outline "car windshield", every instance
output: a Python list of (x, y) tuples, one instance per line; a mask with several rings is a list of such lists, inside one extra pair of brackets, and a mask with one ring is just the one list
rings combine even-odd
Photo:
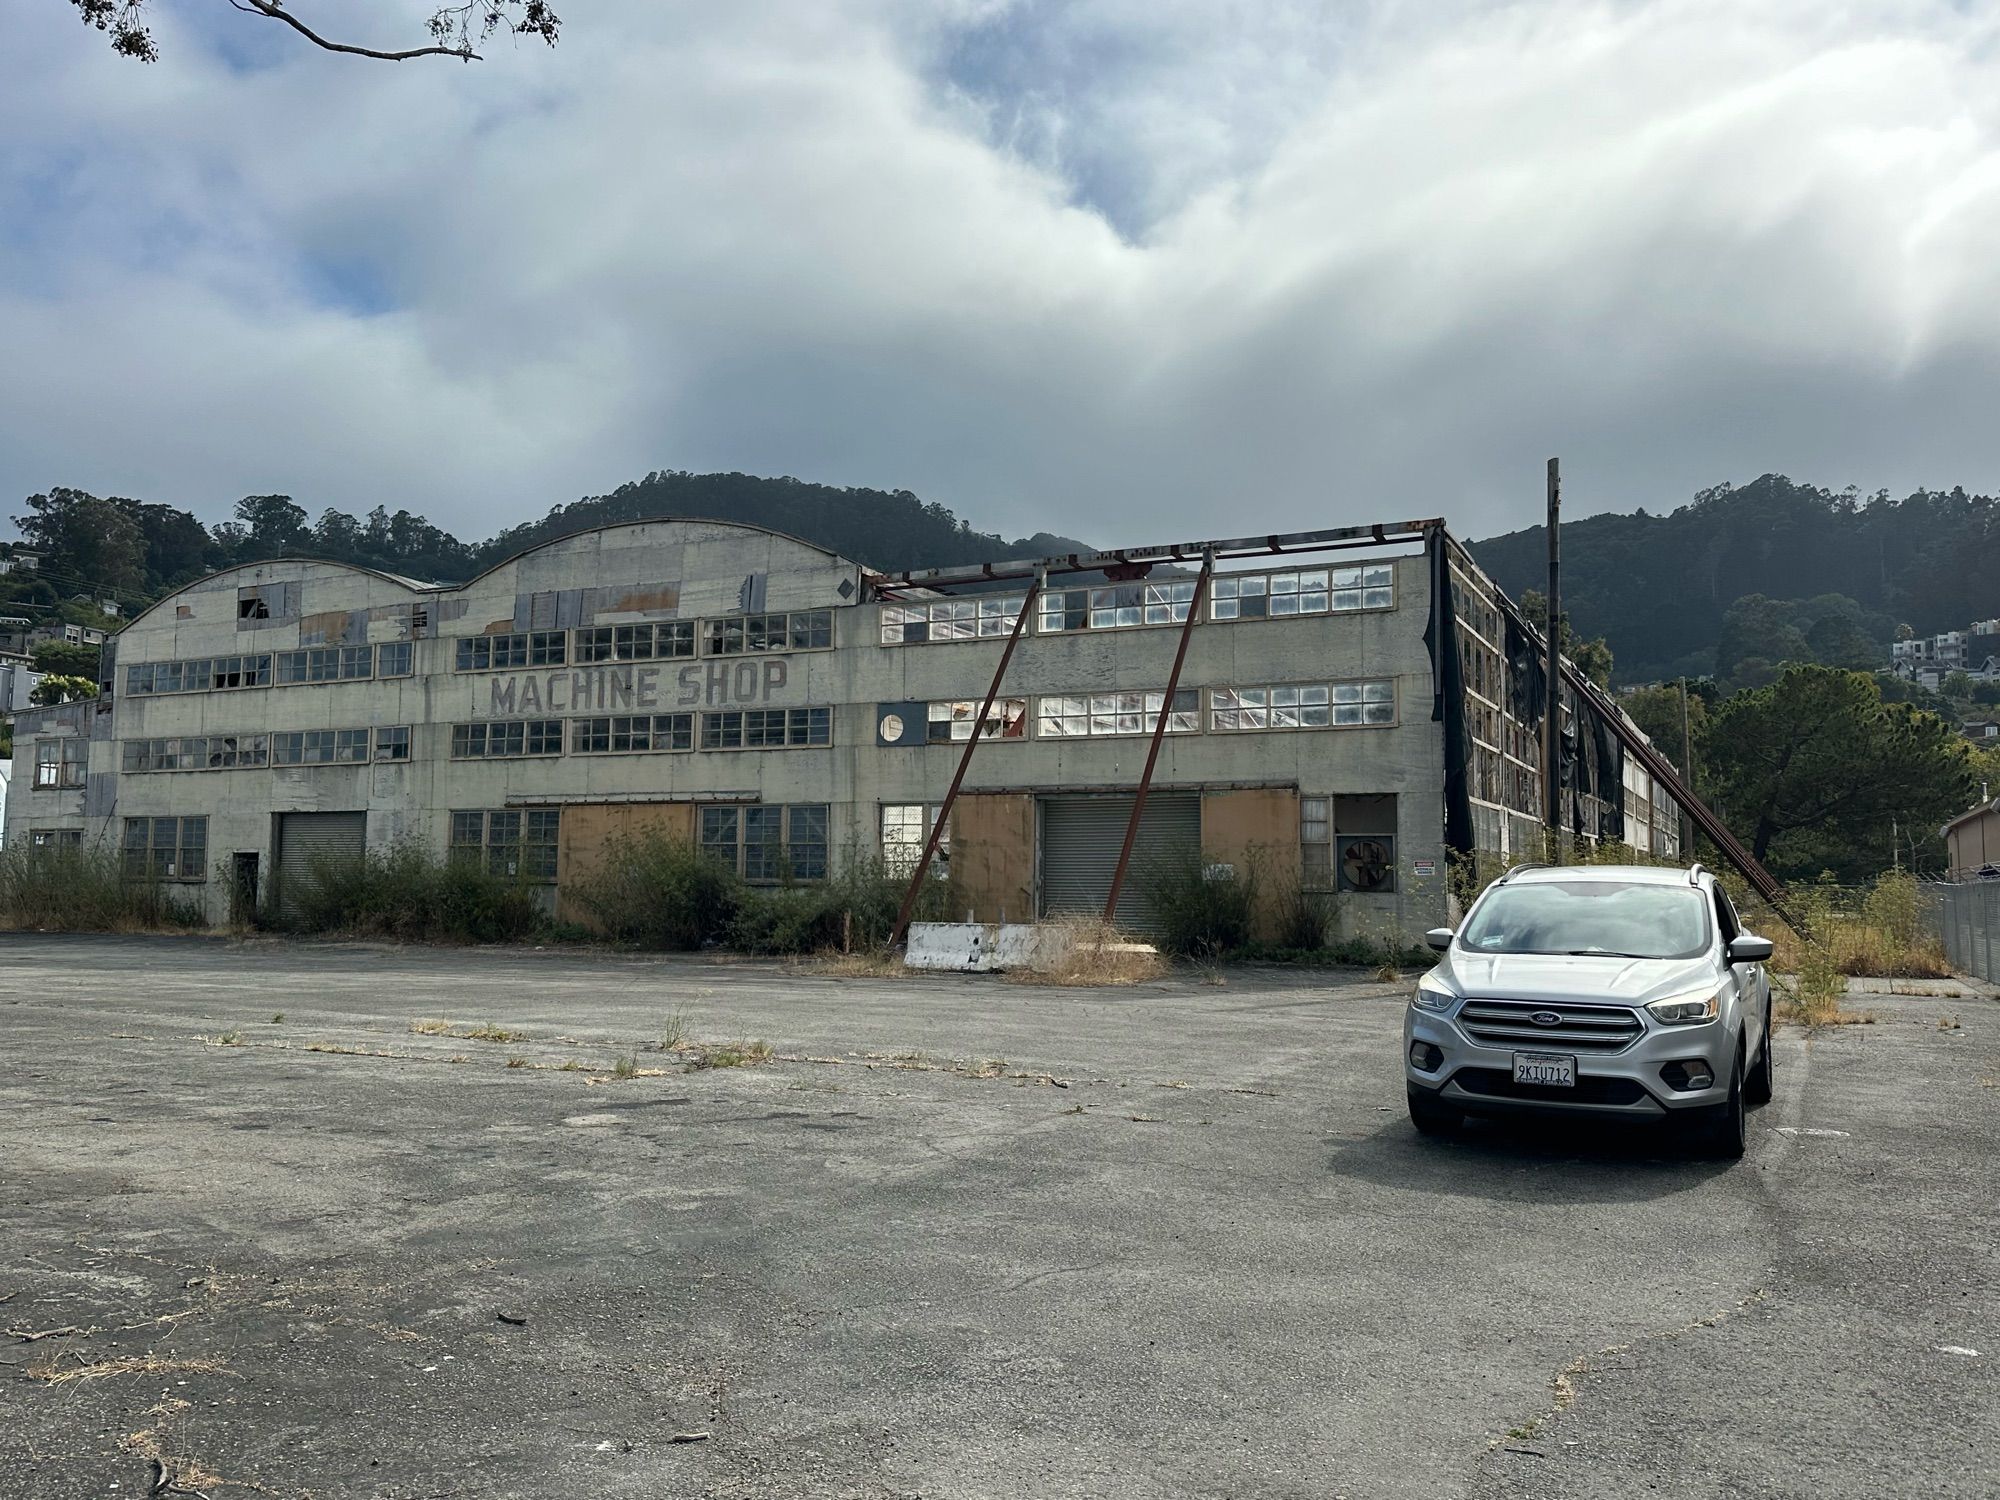
[(1654, 959), (1694, 958), (1706, 949), (1709, 933), (1708, 904), (1701, 890), (1685, 886), (1594, 879), (1570, 881), (1553, 880), (1504, 885), (1491, 889), (1478, 904), (1459, 936), (1461, 947), (1480, 954), (1601, 954)]

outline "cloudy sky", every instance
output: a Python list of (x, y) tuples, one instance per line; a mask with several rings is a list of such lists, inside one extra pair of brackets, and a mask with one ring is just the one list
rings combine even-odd
[[(1352, 0), (567, 0), (562, 45), (495, 43), (483, 64), (335, 58), (220, 0), (152, 0), (162, 62), (118, 59), (63, 0), (16, 0), (0, 60), (0, 506), (56, 483), (171, 502), (219, 520), (244, 493), (287, 491), (311, 509), (406, 507), (472, 537), (659, 468), (730, 469), (918, 491), (991, 530), (1056, 530), (1107, 543), (1440, 514), (1474, 536), (1533, 522), (1548, 454), (1563, 455), (1572, 510), (1673, 506), (1704, 485), (1774, 470), (1835, 487), (2000, 486), (2000, 0)], [(295, 0), (294, 12), (350, 39), (399, 46), (421, 37), (425, 0)]]

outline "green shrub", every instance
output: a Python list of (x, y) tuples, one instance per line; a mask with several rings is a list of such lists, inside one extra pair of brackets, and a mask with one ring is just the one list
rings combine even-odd
[[(745, 891), (727, 937), (731, 946), (748, 953), (800, 955), (836, 950), (865, 952), (886, 946), (908, 887), (908, 876), (895, 873), (877, 855), (857, 853), (844, 862), (840, 871), (821, 883)], [(959, 905), (948, 879), (926, 878), (913, 913), (914, 921), (952, 920)]]
[(169, 883), (127, 878), (119, 851), (102, 849), (50, 849), (14, 848), (0, 851), (0, 925), (8, 928), (99, 931), (205, 928), (207, 920), (198, 900)]
[(686, 840), (658, 831), (615, 837), (607, 847), (605, 861), (596, 875), (577, 883), (572, 895), (611, 938), (646, 948), (685, 951), (726, 940), (748, 892), (744, 883), (732, 868)]
[(1214, 959), (1242, 949), (1252, 942), (1260, 881), (1255, 866), (1247, 864), (1229, 878), (1210, 878), (1208, 862), (1199, 850), (1188, 850), (1151, 860), (1139, 873), (1141, 888), (1159, 928), (1159, 945), (1166, 951), (1189, 958)]
[(533, 883), (503, 875), (468, 860), (443, 859), (412, 842), (358, 856), (325, 856), (312, 861), (303, 889), (287, 893), (288, 912), (272, 918), (272, 924), (296, 932), (382, 937), (404, 941), (499, 942), (519, 940), (534, 934), (545, 920)]

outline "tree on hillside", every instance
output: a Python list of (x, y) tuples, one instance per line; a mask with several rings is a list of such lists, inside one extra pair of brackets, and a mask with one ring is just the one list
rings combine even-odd
[(1873, 679), (1861, 674), (1816, 666), (1791, 666), (1769, 687), (1734, 695), (1715, 715), (1708, 740), (1713, 786), (1730, 821), (1757, 857), (1781, 873), (1800, 875), (1839, 861), (1845, 874), (1866, 874), (1887, 861), (1875, 854), (1890, 847), (1891, 827), (1934, 829), (1965, 806), (1975, 787), (1969, 746), (1946, 721), (1905, 704), (1884, 703)]
[(79, 490), (58, 487), (26, 499), (27, 514), (11, 518), (28, 542), (46, 555), (41, 571), (58, 579), (60, 588), (89, 587), (112, 595), (136, 596), (145, 588), (145, 534), (124, 507), (130, 503), (102, 499)]
[(95, 681), (99, 670), (100, 647), (62, 641), (48, 641), (37, 645), (30, 654), (34, 671), (50, 675), (82, 677)]
[[(480, 59), (473, 48), (503, 29), (513, 34), (539, 37), (552, 47), (557, 43), (561, 20), (546, 0), (465, 0), (437, 5), (426, 24), (432, 43), (402, 50), (382, 50), (330, 40), (290, 13), (282, 0), (228, 0), (239, 11), (279, 22), (323, 50), (381, 60), (398, 61), (430, 56), (452, 57), (467, 61)], [(158, 47), (146, 24), (154, 0), (69, 0), (85, 23), (108, 35), (115, 52), (147, 63), (158, 60)]]
[[(1683, 693), (1678, 683), (1645, 686), (1619, 696), (1619, 705), (1662, 754), (1672, 761), (1686, 779), (1690, 771), (1683, 752)], [(1692, 684), (1686, 694), (1685, 722), (1693, 749), (1693, 765), (1701, 766), (1710, 721), (1707, 700)]]
[(36, 706), (51, 706), (95, 697), (98, 692), (97, 682), (91, 678), (63, 675), (49, 675), (41, 678), (30, 691), (29, 702)]
[[(1564, 609), (1560, 614), (1561, 651), (1591, 680), (1601, 687), (1608, 687), (1612, 676), (1614, 660), (1612, 650), (1602, 637), (1583, 639), (1572, 625), (1568, 611)], [(1519, 605), (1530, 622), (1540, 627), (1546, 627), (1548, 608), (1546, 595), (1535, 589), (1524, 590)]]

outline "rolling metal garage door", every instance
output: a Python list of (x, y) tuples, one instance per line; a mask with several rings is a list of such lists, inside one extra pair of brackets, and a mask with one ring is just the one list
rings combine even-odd
[(279, 816), (277, 863), (277, 896), (281, 915), (293, 915), (296, 895), (310, 883), (314, 861), (323, 858), (360, 858), (366, 848), (366, 815), (363, 811), (324, 813), (286, 813)]
[[(1102, 912), (1132, 810), (1133, 796), (1052, 797), (1041, 802), (1042, 907), (1044, 915)], [(1137, 932), (1152, 932), (1156, 926), (1145, 892), (1148, 865), (1162, 858), (1198, 853), (1200, 845), (1200, 795), (1152, 793), (1148, 796), (1116, 914), (1117, 926)]]

